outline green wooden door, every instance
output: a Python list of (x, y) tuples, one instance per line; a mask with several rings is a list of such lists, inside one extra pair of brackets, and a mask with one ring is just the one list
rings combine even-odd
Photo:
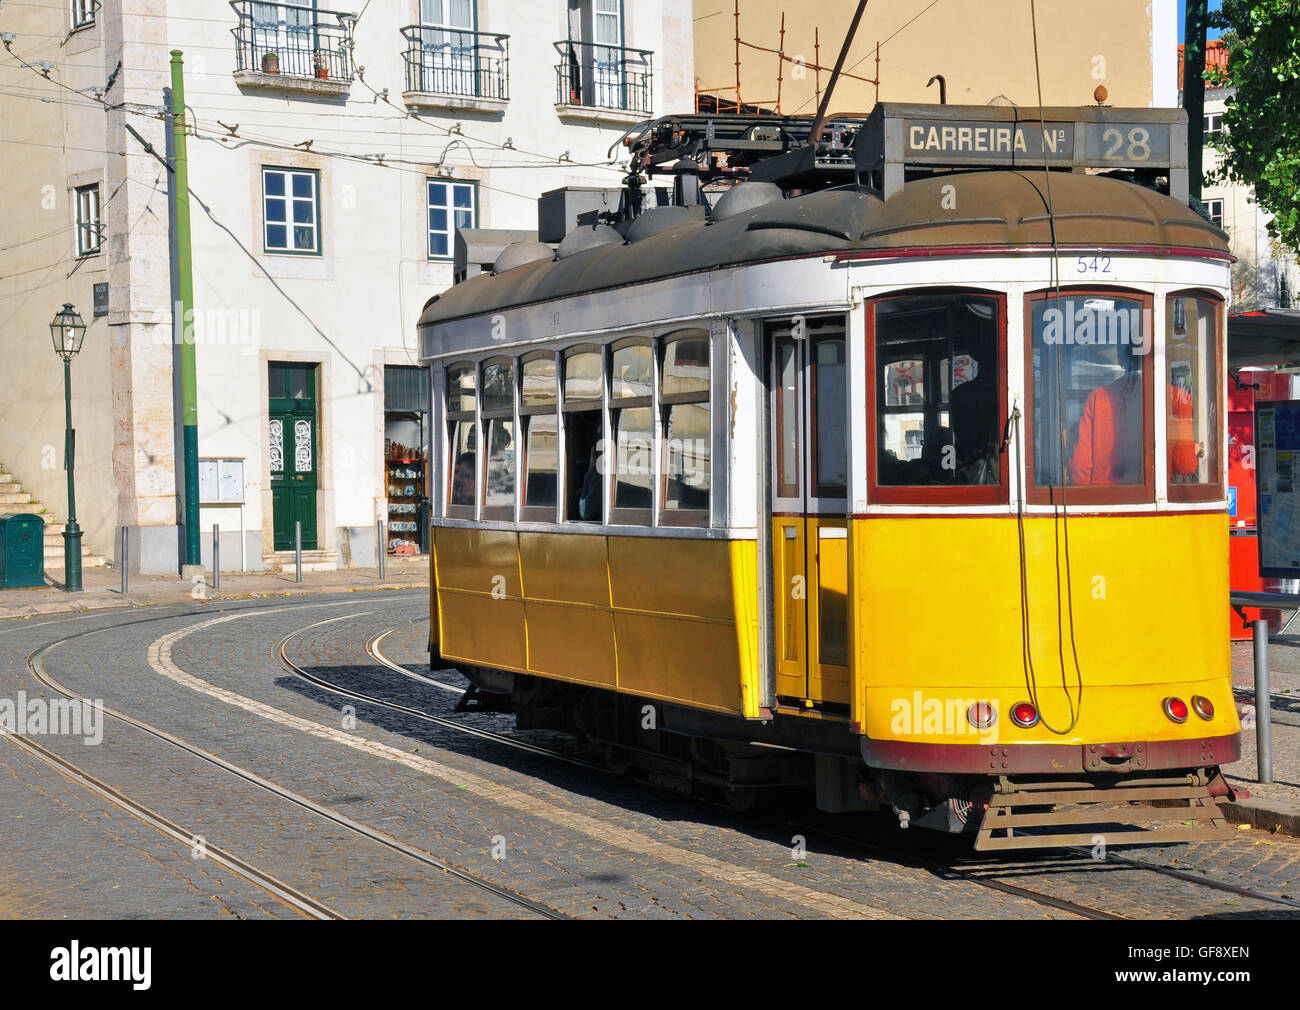
[(294, 549), (295, 524), (301, 522), (302, 531), (302, 549), (317, 550), (318, 437), (315, 365), (271, 362), (269, 366), (269, 413), (270, 429), (269, 448), (273, 509), (274, 550), (281, 551)]

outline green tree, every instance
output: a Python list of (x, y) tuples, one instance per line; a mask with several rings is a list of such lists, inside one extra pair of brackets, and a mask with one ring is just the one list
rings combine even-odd
[(1213, 175), (1214, 181), (1230, 180), (1253, 186), (1260, 206), (1274, 216), (1268, 229), (1278, 243), (1292, 252), (1300, 252), (1300, 0), (1223, 0), (1221, 8), (1210, 15), (1210, 26), (1224, 29), (1228, 52), (1227, 72), (1209, 69), (1206, 78), (1216, 87), (1235, 87), (1236, 95), (1227, 99), (1223, 133), (1212, 145), (1224, 154), (1222, 169)]

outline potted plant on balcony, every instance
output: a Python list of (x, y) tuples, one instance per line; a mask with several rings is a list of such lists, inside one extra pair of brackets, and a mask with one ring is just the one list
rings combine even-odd
[(329, 72), (327, 54), (322, 50), (316, 50), (313, 57), (314, 76), (318, 79), (329, 79)]
[(278, 52), (272, 50), (264, 53), (261, 58), (261, 66), (262, 72), (269, 74), (279, 74), (279, 59)]

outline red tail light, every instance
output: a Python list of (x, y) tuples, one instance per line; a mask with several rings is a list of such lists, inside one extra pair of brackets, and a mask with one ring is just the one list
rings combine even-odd
[(991, 703), (980, 701), (972, 703), (968, 708), (967, 713), (968, 722), (974, 727), (981, 729), (990, 727), (996, 720), (996, 711)]
[(1211, 701), (1203, 696), (1196, 695), (1192, 699), (1192, 706), (1197, 715), (1204, 720), (1211, 720), (1214, 715), (1214, 707)]
[(1016, 703), (1011, 712), (1012, 721), (1022, 728), (1031, 728), (1039, 722), (1039, 714), (1035, 706), (1028, 702)]
[(1163, 702), (1163, 709), (1166, 716), (1172, 721), (1180, 724), (1185, 722), (1189, 713), (1187, 704), (1182, 699), (1175, 697), (1166, 697)]

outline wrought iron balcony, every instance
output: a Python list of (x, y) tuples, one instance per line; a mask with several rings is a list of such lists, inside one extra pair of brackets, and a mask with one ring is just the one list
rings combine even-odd
[(479, 32), (423, 25), (412, 25), (400, 30), (405, 39), (406, 92), (419, 94), (503, 102), (509, 99), (508, 57), (509, 36), (491, 32)]
[(652, 51), (572, 40), (553, 43), (561, 59), (557, 65), (557, 105), (565, 107), (599, 109), (648, 114), (652, 109), (653, 55)]
[(323, 10), (301, 3), (265, 2), (261, 0), (229, 0), (238, 17), (238, 25), (230, 30), (236, 41), (236, 76), (261, 75), (257, 83), (265, 85), (275, 83), (292, 87), (308, 82), (319, 82), (324, 90), (344, 89), (353, 79), (351, 52), (353, 26), (356, 20), (355, 14)]

